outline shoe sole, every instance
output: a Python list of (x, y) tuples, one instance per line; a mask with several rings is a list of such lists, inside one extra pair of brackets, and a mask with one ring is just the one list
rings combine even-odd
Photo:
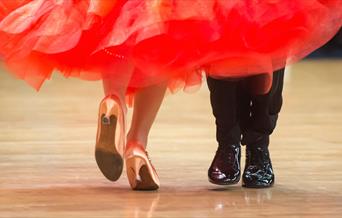
[(146, 162), (143, 158), (134, 156), (134, 157), (130, 158), (126, 160), (126, 170), (130, 185), (131, 186), (133, 190), (156, 190), (160, 187), (159, 186), (156, 181), (152, 178), (153, 169), (150, 168)]
[(240, 179), (236, 180), (237, 181), (227, 182), (217, 182), (210, 179), (208, 181), (213, 184), (218, 185), (227, 186), (231, 185), (235, 185), (235, 184), (239, 183)]
[(103, 175), (110, 181), (117, 181), (120, 177), (122, 173), (123, 169), (123, 158), (117, 150), (115, 144), (115, 135), (117, 123), (117, 116), (111, 115), (107, 121), (105, 119), (105, 114), (102, 114), (99, 126), (100, 127), (99, 132), (99, 137), (96, 144), (95, 151), (95, 158), (98, 166)]
[(260, 189), (269, 188), (273, 187), (274, 184), (273, 183), (271, 184), (266, 186), (254, 185), (250, 185), (242, 184), (242, 187), (247, 188)]

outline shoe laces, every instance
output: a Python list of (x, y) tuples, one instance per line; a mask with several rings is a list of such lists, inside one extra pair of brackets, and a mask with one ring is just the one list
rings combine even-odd
[(145, 150), (145, 153), (148, 160), (152, 163), (152, 161), (149, 156), (149, 154), (147, 150)]
[(264, 167), (266, 164), (270, 163), (270, 161), (268, 149), (266, 149), (259, 147), (255, 147), (257, 148), (247, 148), (247, 153), (250, 165), (255, 165), (260, 167)]

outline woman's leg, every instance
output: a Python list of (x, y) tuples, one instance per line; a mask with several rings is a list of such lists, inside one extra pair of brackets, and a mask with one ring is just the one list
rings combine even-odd
[(152, 125), (155, 119), (165, 94), (166, 84), (158, 84), (160, 85), (151, 86), (140, 90), (135, 97), (132, 121), (130, 129), (127, 136), (127, 142), (125, 156), (126, 166), (126, 170), (130, 185), (135, 190), (153, 190), (158, 189), (160, 184), (158, 176), (147, 154), (146, 149), (149, 133)]
[(131, 124), (130, 129), (127, 136), (127, 142), (136, 142), (142, 145), (146, 148), (149, 133), (160, 107), (165, 94), (166, 88), (166, 84), (160, 84), (145, 88), (139, 91), (136, 95), (134, 100), (134, 104), (133, 115)]
[(126, 134), (126, 130), (125, 126), (126, 122), (126, 115), (125, 94), (132, 74), (134, 70), (134, 66), (129, 59), (110, 59), (110, 62), (114, 65), (107, 65), (108, 69), (104, 70), (103, 81), (103, 85), (105, 94), (105, 98), (100, 103), (98, 119), (98, 127), (95, 151), (95, 157), (99, 168), (106, 178), (112, 181), (118, 180), (121, 175), (123, 167), (123, 158), (126, 144), (125, 140)]

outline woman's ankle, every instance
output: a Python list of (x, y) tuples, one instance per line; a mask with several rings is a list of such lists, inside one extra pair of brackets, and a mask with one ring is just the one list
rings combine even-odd
[(147, 145), (147, 140), (148, 140), (147, 136), (146, 136), (142, 134), (141, 135), (137, 134), (132, 134), (130, 131), (127, 135), (127, 144), (132, 144), (130, 143), (137, 144), (138, 144), (144, 147), (145, 149)]

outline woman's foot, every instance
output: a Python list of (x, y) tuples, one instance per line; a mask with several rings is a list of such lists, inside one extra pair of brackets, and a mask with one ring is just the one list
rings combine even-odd
[(122, 153), (123, 149), (119, 149), (116, 145), (115, 141), (115, 137), (117, 125), (119, 114), (119, 109), (117, 104), (112, 97), (108, 96), (100, 103), (98, 122), (97, 139), (96, 141), (95, 156), (98, 167), (106, 178), (112, 181), (118, 180), (122, 173), (123, 167), (123, 157)]
[(130, 142), (126, 147), (125, 157), (127, 174), (130, 185), (133, 190), (156, 190), (159, 188), (160, 184), (158, 176), (152, 164), (144, 147), (140, 144), (136, 142)]

